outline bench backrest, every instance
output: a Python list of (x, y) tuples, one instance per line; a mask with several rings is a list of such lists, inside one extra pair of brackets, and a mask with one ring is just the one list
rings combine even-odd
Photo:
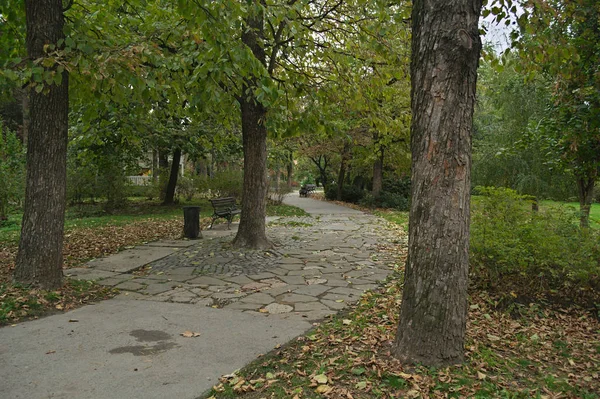
[(236, 208), (236, 199), (233, 197), (226, 197), (222, 198), (210, 199), (210, 201), (212, 205), (215, 210), (229, 209)]
[(314, 184), (307, 184), (302, 187), (303, 188), (307, 190), (314, 190), (316, 189), (316, 185)]

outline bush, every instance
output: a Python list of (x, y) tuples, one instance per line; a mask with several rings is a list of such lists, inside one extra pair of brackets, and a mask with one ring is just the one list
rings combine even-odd
[(549, 290), (568, 289), (575, 286), (584, 289), (591, 289), (599, 283), (600, 235), (596, 230), (578, 228), (578, 212), (563, 206), (544, 209), (533, 213), (529, 197), (521, 196), (511, 189), (501, 188), (477, 187), (481, 197), (474, 199), (471, 228), (471, 258), (472, 272), (476, 282), (489, 286), (509, 285), (509, 281), (528, 287), (531, 294)]
[(408, 211), (410, 206), (408, 198), (402, 196), (398, 194), (382, 191), (378, 196), (374, 196), (370, 193), (365, 194), (364, 198), (360, 202), (361, 205), (366, 207), (373, 208), (378, 208), (395, 209), (401, 211)]
[[(351, 185), (345, 185), (342, 190), (342, 196), (341, 201), (346, 202), (357, 204), (362, 200), (365, 194), (364, 190), (358, 187)], [(337, 200), (337, 194), (338, 186), (334, 184), (328, 185), (325, 189), (325, 196), (327, 200)]]
[(0, 221), (7, 218), (10, 207), (21, 207), (24, 200), (25, 192), (25, 151), (20, 141), (14, 133), (3, 127), (0, 121)]
[(287, 184), (280, 184), (278, 188), (273, 187), (269, 188), (268, 199), (272, 205), (281, 205), (285, 196), (293, 191)]
[(385, 178), (382, 183), (382, 192), (393, 194), (397, 196), (405, 198), (407, 203), (410, 197), (411, 185), (410, 177), (402, 177), (400, 178)]
[(242, 200), (243, 190), (243, 172), (236, 170), (227, 170), (225, 171), (216, 172), (212, 177), (204, 176), (200, 176), (195, 179), (196, 183), (197, 191), (205, 197), (211, 198), (220, 197), (234, 197), (239, 200)]
[(180, 176), (177, 181), (176, 194), (181, 195), (188, 201), (192, 200), (197, 190), (196, 185), (194, 179), (184, 176)]

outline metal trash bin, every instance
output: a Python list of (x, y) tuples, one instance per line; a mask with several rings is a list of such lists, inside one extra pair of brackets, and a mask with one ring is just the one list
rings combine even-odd
[(197, 239), (202, 238), (200, 227), (200, 206), (183, 206), (184, 220), (184, 237), (190, 239)]

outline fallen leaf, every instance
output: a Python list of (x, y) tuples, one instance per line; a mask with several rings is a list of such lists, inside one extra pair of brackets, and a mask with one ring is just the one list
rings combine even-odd
[(349, 319), (344, 319), (343, 322), (344, 325), (349, 325), (353, 322)]
[(326, 375), (324, 374), (320, 374), (313, 377), (313, 380), (320, 384), (326, 384), (328, 381), (328, 379)]
[(477, 378), (480, 380), (485, 380), (487, 376), (487, 375), (479, 371), (477, 371)]
[(180, 334), (180, 335), (187, 338), (196, 337), (200, 336), (201, 334), (198, 332), (194, 332), (187, 330)]
[(331, 391), (333, 388), (327, 385), (319, 385), (315, 390), (316, 392), (321, 394), (325, 394)]

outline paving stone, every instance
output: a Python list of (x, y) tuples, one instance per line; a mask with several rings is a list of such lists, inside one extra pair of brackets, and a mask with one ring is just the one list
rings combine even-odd
[(386, 279), (391, 272), (390, 270), (389, 272), (383, 273), (377, 273), (370, 275), (362, 277), (364, 280), (375, 281), (382, 281)]
[(195, 300), (194, 305), (199, 306), (212, 306), (214, 303), (215, 302), (211, 299), (213, 298), (197, 298), (199, 299)]
[(271, 288), (261, 291), (263, 292), (270, 295), (274, 297), (276, 297), (285, 293), (291, 292), (295, 289), (300, 288), (305, 286), (304, 284), (300, 285), (291, 284), (287, 284), (284, 286), (272, 288)]
[(283, 304), (276, 303), (272, 303), (263, 308), (270, 314), (277, 314), (290, 313), (290, 312), (295, 309), (291, 306)]
[(330, 293), (326, 293), (322, 298), (321, 296), (321, 300), (328, 300), (335, 301), (342, 300), (347, 303), (354, 303), (360, 297), (356, 296), (349, 296), (340, 294), (332, 293), (328, 292)]
[(257, 293), (246, 296), (246, 297), (241, 299), (240, 301), (246, 303), (253, 303), (257, 304), (266, 305), (271, 303), (275, 301), (275, 299), (271, 296), (267, 294), (263, 293)]
[(317, 270), (322, 271), (323, 267), (314, 265), (310, 265), (312, 266), (307, 266), (302, 269), (304, 270)]
[(222, 308), (228, 309), (239, 310), (255, 310), (259, 309), (262, 305), (251, 303), (238, 302), (234, 302), (226, 305)]
[(281, 259), (277, 262), (281, 265), (298, 264), (300, 264), (302, 265), (304, 262), (300, 259), (291, 257), (285, 257)]
[(298, 270), (302, 270), (304, 266), (304, 263), (301, 263), (297, 264), (281, 264), (280, 263), (279, 268), (284, 269), (290, 271)]
[(171, 290), (171, 289), (172, 288), (165, 284), (151, 284), (147, 286), (144, 289), (139, 291), (140, 293), (148, 295), (154, 295)]
[(326, 285), (332, 287), (345, 287), (349, 286), (349, 284), (346, 280), (340, 279), (336, 279), (328, 278), (327, 281)]
[(108, 278), (118, 276), (118, 274), (114, 272), (106, 271), (97, 269), (89, 268), (74, 268), (66, 270), (64, 273), (64, 275), (73, 279), (82, 280), (99, 280)]
[(145, 288), (145, 285), (138, 283), (134, 281), (126, 281), (114, 287), (120, 290), (135, 291)]
[(206, 276), (201, 276), (189, 281), (188, 283), (193, 284), (205, 284), (211, 286), (225, 286), (227, 283), (221, 280), (212, 277)]
[(258, 274), (248, 275), (249, 278), (256, 281), (258, 280), (262, 280), (272, 278), (276, 276), (272, 273), (264, 272)]
[(319, 310), (328, 310), (331, 308), (318, 301), (314, 301), (316, 302), (296, 303), (293, 309), (297, 312), (305, 312)]
[(163, 258), (174, 253), (178, 249), (174, 248), (154, 247), (137, 247), (132, 249), (123, 251), (105, 258), (101, 258), (90, 261), (86, 265), (87, 267), (94, 268), (101, 270), (117, 272), (129, 272), (152, 262)]
[(315, 301), (315, 297), (311, 296), (298, 294), (294, 293), (287, 293), (278, 297), (278, 302), (287, 303), (311, 302)]
[(243, 286), (245, 284), (251, 283), (254, 281), (249, 278), (248, 277), (243, 275), (238, 275), (240, 276), (230, 277), (222, 277), (222, 280), (229, 282), (235, 283)]
[(253, 282), (243, 285), (241, 288), (242, 291), (256, 291), (261, 290), (261, 289), (270, 287), (271, 286), (267, 283), (263, 283), (257, 282)]
[(316, 310), (318, 311), (302, 312), (300, 313), (301, 317), (311, 322), (321, 321), (322, 320), (328, 318), (337, 313), (336, 311), (330, 310)]
[(120, 275), (118, 276), (109, 278), (97, 281), (97, 284), (105, 286), (115, 286), (126, 281), (132, 280), (130, 275)]
[(194, 303), (197, 298), (196, 296), (189, 294), (191, 295), (174, 295), (170, 297), (170, 301), (172, 302), (181, 303)]
[(278, 278), (282, 279), (281, 280), (289, 284), (305, 285), (305, 278), (302, 276), (282, 276)]
[(279, 268), (268, 269), (270, 270), (268, 271), (278, 276), (285, 276), (290, 271), (282, 268), (277, 267)]
[(144, 300), (148, 297), (138, 292), (122, 292), (116, 296), (115, 295), (115, 299), (124, 300), (122, 299), (131, 300)]
[(379, 285), (377, 284), (361, 284), (359, 285), (352, 285), (352, 288), (363, 291), (366, 291), (373, 290), (379, 287)]
[(335, 294), (340, 294), (350, 296), (361, 296), (363, 292), (362, 290), (353, 288), (345, 287), (337, 287), (332, 289), (328, 292)]
[(180, 248), (184, 248), (193, 246), (197, 244), (197, 240), (158, 240), (160, 241), (151, 242), (144, 245), (148, 246), (169, 247)]
[(214, 299), (220, 300), (227, 299), (232, 299), (239, 298), (247, 296), (246, 295), (242, 293), (224, 293), (220, 292), (222, 293), (214, 293), (210, 296)]
[(201, 288), (188, 288), (189, 292), (191, 292), (200, 297), (205, 297), (209, 296), (213, 294), (212, 292)]
[(306, 279), (306, 284), (311, 285), (322, 284), (326, 284), (328, 280), (323, 278), (314, 278), (310, 279)]
[(298, 294), (307, 295), (311, 296), (316, 297), (331, 289), (331, 287), (329, 287), (322, 285), (307, 285), (305, 286), (300, 288), (293, 291), (294, 293)]
[(293, 270), (295, 271), (290, 271), (287, 276), (310, 276), (308, 277), (320, 276), (322, 275), (320, 271), (321, 270)]
[(332, 309), (336, 310), (340, 310), (346, 308), (348, 304), (345, 301), (341, 302), (337, 302), (334, 300), (321, 299), (320, 302), (324, 305)]

